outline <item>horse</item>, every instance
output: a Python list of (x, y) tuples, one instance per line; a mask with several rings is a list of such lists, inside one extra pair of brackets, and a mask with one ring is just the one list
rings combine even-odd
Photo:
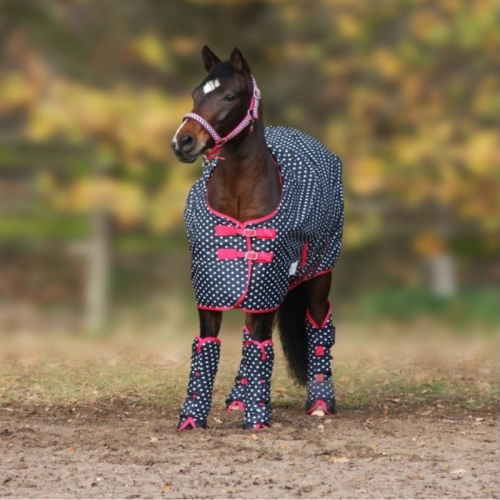
[(244, 430), (269, 428), (271, 421), (271, 376), (274, 362), (273, 325), (277, 322), (284, 353), (291, 374), (299, 384), (307, 386), (306, 414), (324, 415), (337, 413), (332, 375), (330, 351), (336, 340), (329, 299), (333, 268), (340, 252), (343, 222), (343, 197), (340, 159), (318, 141), (295, 129), (280, 126), (264, 128), (261, 92), (247, 62), (239, 49), (235, 48), (227, 61), (222, 61), (205, 45), (201, 56), (207, 75), (192, 93), (194, 107), (183, 119), (170, 144), (178, 160), (190, 164), (203, 155), (203, 174), (189, 191), (184, 214), (192, 260), (191, 275), (199, 316), (200, 330), (192, 344), (190, 373), (186, 397), (176, 429), (180, 431), (206, 427), (211, 405), (213, 387), (219, 361), (221, 344), (218, 337), (224, 311), (235, 308), (244, 311), (242, 358), (233, 387), (226, 401), (226, 411), (242, 410)]

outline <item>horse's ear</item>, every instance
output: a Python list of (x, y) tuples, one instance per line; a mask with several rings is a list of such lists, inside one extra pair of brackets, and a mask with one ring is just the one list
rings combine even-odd
[(234, 48), (232, 52), (230, 57), (230, 61), (232, 65), (237, 71), (250, 73), (250, 69), (240, 50), (238, 48)]
[(208, 72), (212, 71), (210, 70), (222, 61), (211, 51), (209, 47), (205, 45), (202, 50), (202, 58), (206, 71)]

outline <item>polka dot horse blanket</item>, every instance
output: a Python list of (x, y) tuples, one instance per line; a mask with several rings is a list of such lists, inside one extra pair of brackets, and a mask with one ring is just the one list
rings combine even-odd
[(190, 190), (184, 214), (192, 258), (192, 280), (198, 308), (219, 311), (238, 308), (246, 312), (265, 312), (277, 309), (283, 301), (289, 289), (304, 281), (329, 271), (334, 267), (341, 248), (343, 220), (343, 196), (340, 159), (318, 141), (295, 129), (280, 126), (265, 128), (266, 142), (280, 172), (282, 184), (282, 195), (278, 207), (267, 216), (242, 223), (211, 208), (208, 203), (207, 189), (218, 160), (204, 161), (203, 175)]

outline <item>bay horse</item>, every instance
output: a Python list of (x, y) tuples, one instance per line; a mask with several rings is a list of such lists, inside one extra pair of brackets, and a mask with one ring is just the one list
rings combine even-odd
[(205, 428), (211, 405), (213, 386), (220, 355), (219, 333), (223, 311), (238, 308), (246, 313), (243, 334), (242, 360), (232, 389), (226, 401), (226, 411), (242, 410), (244, 429), (259, 429), (271, 426), (270, 390), (274, 356), (272, 332), (276, 316), (284, 352), (291, 374), (301, 384), (307, 386), (306, 413), (322, 415), (335, 413), (335, 396), (332, 378), (330, 351), (336, 339), (329, 300), (332, 271), (340, 251), (343, 221), (343, 197), (340, 159), (319, 142), (297, 130), (281, 126), (264, 128), (260, 90), (241, 51), (235, 48), (227, 61), (222, 61), (205, 45), (201, 55), (207, 75), (192, 93), (194, 108), (184, 118), (172, 141), (173, 152), (181, 162), (191, 163), (203, 154), (203, 175), (190, 190), (184, 214), (192, 259), (191, 278), (195, 292), (201, 331), (192, 344), (191, 369), (186, 398), (180, 414), (178, 430)]

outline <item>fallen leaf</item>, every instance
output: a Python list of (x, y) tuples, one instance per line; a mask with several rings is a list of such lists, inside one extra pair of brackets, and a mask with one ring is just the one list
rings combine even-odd
[(247, 440), (252, 440), (256, 441), (261, 439), (255, 434), (252, 434), (247, 437)]
[(328, 460), (328, 462), (333, 463), (345, 463), (349, 462), (349, 459), (346, 457), (330, 457)]
[(389, 409), (386, 407), (384, 407), (383, 410), (383, 415), (388, 415), (389, 413)]
[(164, 485), (162, 489), (162, 492), (165, 493), (169, 492), (171, 489), (171, 485), (167, 483), (167, 484)]
[(155, 436), (154, 436), (150, 438), (150, 442), (154, 443), (157, 442), (158, 442), (159, 438)]
[(281, 444), (280, 447), (282, 449), (287, 449), (290, 447), (286, 444)]

